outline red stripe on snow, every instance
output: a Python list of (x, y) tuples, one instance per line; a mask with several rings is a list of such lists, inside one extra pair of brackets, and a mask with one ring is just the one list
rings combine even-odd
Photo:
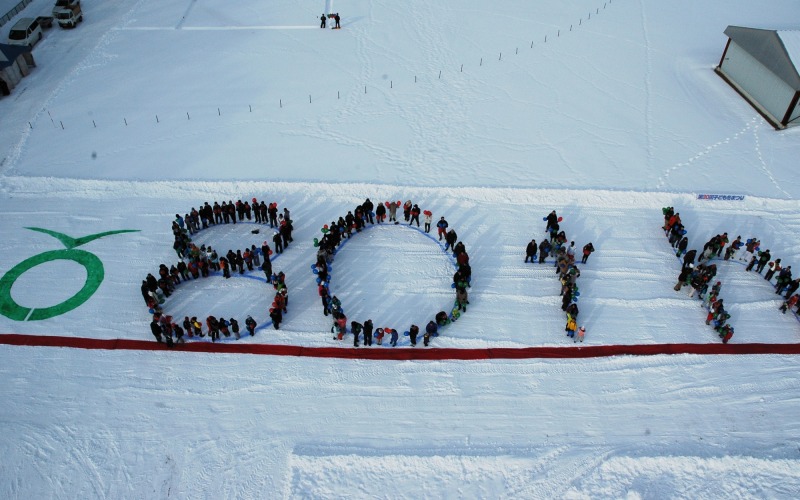
[(175, 345), (172, 350), (154, 341), (115, 339), (108, 340), (73, 337), (8, 334), (0, 334), (0, 344), (20, 346), (34, 346), (108, 350), (146, 350), (263, 355), (382, 360), (475, 360), (498, 359), (565, 358), (585, 358), (630, 355), (638, 356), (647, 355), (676, 354), (715, 355), (726, 354), (772, 354), (793, 355), (800, 354), (800, 344), (663, 344), (544, 347), (509, 348), (485, 348), (473, 349), (422, 347), (412, 348), (366, 347), (309, 347), (282, 345), (195, 342)]

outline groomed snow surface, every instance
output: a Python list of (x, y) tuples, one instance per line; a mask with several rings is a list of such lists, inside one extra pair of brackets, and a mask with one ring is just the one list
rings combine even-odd
[[(661, 207), (674, 206), (684, 220), (693, 249), (720, 232), (756, 238), (786, 265), (800, 265), (797, 158), (800, 153), (797, 130), (775, 132), (712, 71), (723, 51), (727, 24), (792, 30), (800, 12), (797, 2), (708, 2), (564, 1), (522, 2), (337, 1), (342, 31), (318, 29), (325, 2), (188, 0), (109, 2), (82, 0), (85, 20), (76, 30), (51, 29), (33, 51), (38, 66), (0, 105), (1, 274), (33, 256), (65, 248), (55, 237), (26, 228), (43, 228), (77, 238), (106, 231), (132, 229), (78, 246), (103, 262), (104, 279), (85, 304), (40, 322), (0, 317), (1, 333), (82, 338), (152, 340), (138, 284), (149, 273), (175, 262), (170, 221), (206, 201), (264, 199), (291, 209), (295, 240), (272, 264), (287, 275), (289, 310), (279, 331), (267, 324), (273, 290), (258, 271), (182, 283), (163, 306), (172, 316), (254, 317), (262, 327), (235, 343), (352, 348), (352, 336), (333, 341), (311, 271), (321, 227), (365, 201), (410, 200), (448, 221), (466, 245), (473, 271), (469, 310), (426, 348), (578, 347), (566, 335), (554, 267), (523, 263), (526, 242), (544, 237), (544, 216), (554, 209), (564, 218), (561, 227), (579, 248), (591, 240), (597, 251), (581, 269), (579, 323), (587, 327), (585, 346), (719, 342), (698, 300), (672, 290), (681, 266), (663, 234)], [(107, 351), (1, 345), (0, 496), (6, 498), (800, 498), (800, 396), (796, 357), (775, 355), (673, 356), (461, 361), (378, 361), (163, 351)], [(334, 259), (331, 289), (341, 300), (349, 319), (405, 330), (453, 307), (453, 263), (436, 238), (402, 224), (371, 227), (346, 243)], [(737, 262), (719, 262), (719, 279), (735, 333), (731, 343), (800, 343), (800, 321), (782, 313), (772, 285)], [(19, 277), (9, 292), (18, 305), (42, 310), (65, 301), (82, 289), (89, 273), (75, 261), (58, 259), (34, 267)], [(271, 240), (270, 229), (251, 223), (211, 227), (194, 238), (223, 252)], [(697, 194), (745, 194), (744, 201), (697, 200)], [(34, 0), (23, 16), (49, 13), (50, 1)], [(402, 335), (397, 349), (412, 349)]]

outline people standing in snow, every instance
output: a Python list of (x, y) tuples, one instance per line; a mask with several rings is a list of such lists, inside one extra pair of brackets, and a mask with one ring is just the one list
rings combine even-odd
[[(351, 331), (354, 337), (354, 347), (359, 347), (359, 336), (363, 329), (363, 325), (355, 321), (351, 321)], [(367, 341), (365, 336), (364, 342), (366, 346)]]
[(550, 214), (547, 215), (545, 219), (547, 223), (545, 230), (546, 233), (550, 233), (555, 226), (557, 231), (558, 222), (558, 218), (557, 214), (554, 209)]
[(589, 257), (595, 250), (592, 243), (590, 241), (588, 244), (584, 245), (583, 250), (582, 248), (583, 256), (581, 261), (583, 265), (587, 262)]
[(770, 281), (776, 272), (781, 271), (782, 267), (781, 266), (781, 260), (780, 258), (768, 264), (768, 269), (764, 277), (765, 280)]
[(409, 330), (409, 334), (411, 346), (416, 347), (417, 337), (419, 333), (419, 328), (416, 324), (412, 324)]
[(411, 207), (410, 212), (410, 216), (409, 225), (412, 225), (415, 221), (418, 228), (420, 225), (419, 217), (421, 213), (421, 211), (417, 204), (415, 204)]
[(158, 343), (163, 343), (162, 334), (162, 330), (160, 324), (157, 319), (154, 318), (150, 324), (151, 332), (156, 339)]
[(386, 206), (382, 204), (379, 203), (376, 208), (375, 211), (375, 216), (379, 224), (383, 223), (385, 221), (386, 217)]
[(431, 320), (426, 326), (425, 334), (424, 335), (423, 342), (424, 346), (428, 346), (431, 338), (437, 334), (438, 330), (438, 326), (435, 321)]
[(758, 259), (756, 268), (756, 272), (760, 274), (771, 258), (770, 250), (768, 248), (767, 250), (758, 252)]
[(575, 333), (576, 328), (577, 330), (576, 320), (569, 315), (567, 315), (567, 321), (565, 326), (566, 336), (570, 337), (574, 337)]
[(280, 328), (280, 325), (283, 320), (282, 310), (276, 307), (270, 308), (270, 317), (272, 321), (274, 329), (277, 330)]
[(450, 229), (447, 233), (445, 237), (445, 241), (446, 243), (444, 249), (446, 252), (450, 248), (452, 249), (455, 245), (458, 239), (457, 234), (454, 229)]
[(545, 237), (539, 244), (539, 264), (543, 264), (548, 256), (551, 248), (550, 242)]
[(467, 305), (469, 304), (468, 297), (468, 293), (466, 287), (456, 285), (456, 304), (459, 311), (467, 312)]
[(403, 205), (403, 209), (404, 221), (409, 222), (411, 214), (411, 210), (413, 205), (411, 201), (412, 200), (407, 200)]
[(374, 326), (372, 321), (373, 320), (369, 319), (364, 322), (363, 327), (363, 337), (365, 346), (372, 346), (373, 330)]
[(524, 263), (534, 263), (536, 258), (538, 247), (534, 238), (527, 245), (525, 251), (526, 255)]
[(423, 211), (424, 217), (423, 222), (424, 220), (424, 229), (425, 233), (430, 233), (432, 221), (432, 212), (428, 210), (424, 210), (426, 211)]
[(392, 201), (390, 202), (386, 202), (388, 203), (389, 215), (389, 222), (393, 222), (397, 223), (396, 214), (397, 210), (400, 205), (398, 202)]
[(245, 321), (245, 325), (247, 332), (251, 335), (249, 336), (254, 336), (257, 325), (256, 321), (249, 315), (248, 315)]
[(780, 306), (779, 310), (784, 314), (789, 310), (790, 310), (798, 304), (798, 299), (800, 299), (800, 296), (795, 294), (788, 299)]

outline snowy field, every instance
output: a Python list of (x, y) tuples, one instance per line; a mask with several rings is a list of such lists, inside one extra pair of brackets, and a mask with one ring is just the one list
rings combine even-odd
[[(206, 201), (263, 199), (291, 209), (295, 240), (272, 264), (287, 275), (290, 303), (280, 330), (270, 327), (267, 310), (274, 294), (260, 270), (181, 283), (163, 309), (174, 316), (254, 317), (261, 326), (255, 336), (222, 342), (352, 348), (352, 337), (333, 341), (311, 271), (321, 228), (364, 201), (411, 200), (449, 222), (466, 245), (473, 271), (469, 310), (426, 348), (576, 347), (566, 335), (554, 264), (523, 264), (526, 242), (544, 237), (544, 216), (554, 209), (564, 218), (561, 227), (578, 248), (591, 241), (597, 250), (581, 268), (579, 323), (587, 326), (586, 345), (719, 344), (698, 300), (672, 290), (681, 267), (662, 231), (661, 207), (674, 206), (684, 220), (692, 249), (719, 233), (758, 239), (787, 265), (799, 265), (800, 189), (794, 169), (800, 151), (799, 130), (775, 131), (712, 71), (724, 49), (726, 25), (795, 29), (800, 9), (796, 2), (706, 2), (563, 1), (443, 2), (336, 1), (343, 29), (318, 29), (325, 2), (192, 0), (82, 1), (85, 20), (76, 30), (51, 29), (33, 51), (38, 67), (0, 105), (0, 250), (0, 291), (27, 311), (21, 320), (2, 308), (1, 333), (100, 339), (154, 340), (138, 285), (161, 264), (174, 265), (171, 220)], [(800, 435), (797, 360), (792, 355), (672, 356), (466, 361), (378, 361), (154, 351), (105, 351), (1, 345), (1, 498), (800, 498)], [(436, 237), (402, 224), (369, 228), (344, 245), (334, 261), (331, 285), (350, 319), (405, 330), (453, 307), (453, 262)], [(731, 343), (798, 344), (800, 323), (794, 314), (782, 315), (772, 285), (737, 262), (716, 262), (735, 333)], [(251, 223), (211, 227), (194, 239), (224, 252), (271, 239), (271, 231)], [(84, 302), (44, 320), (35, 316), (81, 293), (97, 272), (63, 256), (68, 246), (88, 253), (103, 263), (98, 288)], [(46, 253), (59, 255), (8, 280), (20, 264)], [(42, 228), (76, 238), (117, 230), (135, 230), (77, 242), (28, 228)], [(697, 200), (697, 194), (744, 194), (744, 201)], [(24, 16), (49, 13), (50, 1), (34, 0)], [(410, 349), (408, 336), (395, 349)]]

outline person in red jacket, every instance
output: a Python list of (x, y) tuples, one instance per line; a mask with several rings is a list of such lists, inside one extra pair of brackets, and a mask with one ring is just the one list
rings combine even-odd
[(796, 294), (791, 296), (788, 300), (784, 302), (782, 306), (779, 308), (781, 312), (785, 314), (787, 310), (791, 310), (798, 303), (798, 299), (800, 299), (800, 297)]
[(667, 223), (664, 227), (665, 233), (667, 233), (668, 234), (674, 224), (681, 223), (680, 213), (676, 213), (670, 217)]

